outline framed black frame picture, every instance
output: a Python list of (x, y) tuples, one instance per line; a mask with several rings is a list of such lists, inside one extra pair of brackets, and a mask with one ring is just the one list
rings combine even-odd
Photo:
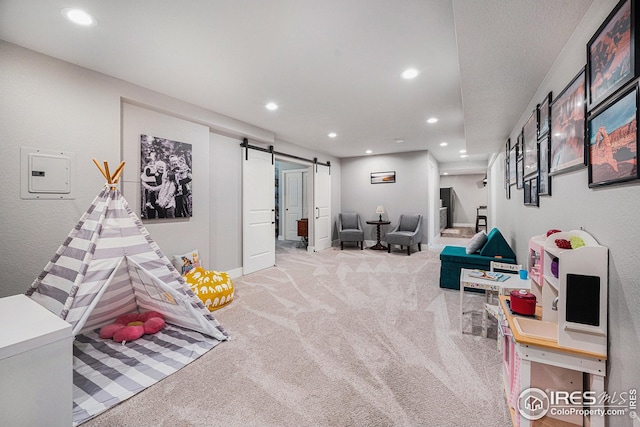
[(586, 115), (585, 68), (583, 68), (571, 81), (556, 98), (551, 105), (550, 159), (550, 167), (549, 171), (552, 176), (560, 173), (567, 172), (586, 166), (585, 119)]
[(525, 180), (523, 185), (524, 189), (524, 206), (538, 206), (538, 176)]
[(509, 186), (517, 184), (517, 171), (516, 173), (517, 165), (517, 158), (518, 148), (516, 143), (509, 151), (508, 159), (509, 167)]
[(593, 113), (588, 120), (587, 127), (589, 147), (588, 164), (589, 187), (593, 187), (629, 181), (639, 178), (637, 165), (638, 155), (638, 87), (637, 83), (630, 88), (622, 92), (614, 99)]
[(371, 173), (371, 184), (394, 183), (396, 182), (396, 171), (386, 171), (384, 172), (375, 172)]
[(522, 189), (523, 187), (524, 176), (523, 143), (523, 136), (521, 132), (518, 136), (516, 147), (517, 152), (516, 159), (516, 189)]
[(547, 133), (539, 139), (538, 143), (539, 151), (539, 171), (538, 194), (541, 195), (551, 196), (551, 177), (549, 173), (549, 134)]
[(526, 122), (523, 128), (523, 141), (524, 149), (523, 153), (524, 159), (524, 179), (538, 172), (537, 128), (537, 107)]
[(537, 108), (538, 112), (538, 130), (537, 137), (540, 138), (545, 135), (549, 132), (550, 124), (550, 108), (552, 96), (552, 92), (549, 92), (545, 97), (543, 101), (539, 104)]
[(588, 111), (592, 110), (634, 78), (638, 71), (638, 45), (635, 41), (636, 33), (637, 0), (621, 0), (608, 16), (589, 41), (587, 45), (587, 63), (586, 70)]

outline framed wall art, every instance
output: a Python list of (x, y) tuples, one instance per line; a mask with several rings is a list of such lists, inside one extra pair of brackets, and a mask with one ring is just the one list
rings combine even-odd
[(395, 183), (396, 181), (396, 172), (394, 171), (388, 171), (386, 172), (377, 172), (371, 173), (371, 184), (391, 183)]
[(523, 157), (523, 136), (521, 132), (518, 136), (516, 147), (517, 152), (516, 155), (516, 189), (523, 189), (524, 168)]
[(508, 158), (509, 170), (509, 185), (515, 185), (517, 182), (517, 171), (516, 173), (517, 165), (517, 143), (510, 149)]
[(538, 206), (538, 178), (536, 177), (524, 180), (524, 206)]
[(639, 45), (634, 39), (636, 31), (635, 23), (637, 0), (621, 0), (616, 6), (589, 41), (587, 45), (587, 95), (588, 109), (591, 110), (631, 80), (638, 72), (638, 57), (637, 52)]
[(539, 152), (539, 177), (538, 194), (541, 195), (551, 196), (551, 178), (549, 172), (549, 135), (548, 133), (541, 137), (538, 142)]
[(585, 121), (586, 109), (585, 86), (585, 69), (583, 68), (552, 103), (551, 108), (550, 159), (550, 165), (549, 174), (553, 175), (581, 168), (586, 166), (585, 157), (586, 146), (585, 141)]
[(637, 120), (638, 116), (638, 89), (637, 85), (630, 90), (625, 91), (616, 99), (593, 114), (589, 119), (587, 124), (589, 145), (589, 186), (591, 187), (628, 181), (639, 178), (637, 164), (638, 140)]
[(523, 153), (524, 159), (524, 179), (538, 172), (538, 161), (537, 138), (537, 108), (525, 123), (522, 133), (523, 133), (523, 145), (524, 149)]
[(548, 133), (550, 126), (550, 106), (552, 94), (553, 93), (549, 92), (542, 102), (537, 106), (538, 112), (538, 138), (542, 137)]
[(141, 152), (140, 178), (141, 204), (141, 218), (146, 220), (164, 218), (192, 217), (193, 208), (192, 203), (192, 144), (171, 140), (164, 138), (142, 134), (140, 138)]

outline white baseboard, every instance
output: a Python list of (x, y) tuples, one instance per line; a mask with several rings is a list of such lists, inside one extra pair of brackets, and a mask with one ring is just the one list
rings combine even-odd
[(242, 267), (238, 267), (240, 268), (236, 268), (225, 272), (233, 279), (239, 277), (241, 277), (243, 272)]

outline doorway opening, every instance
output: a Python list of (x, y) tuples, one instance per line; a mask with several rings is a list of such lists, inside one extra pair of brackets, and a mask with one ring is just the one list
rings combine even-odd
[(276, 222), (275, 226), (276, 250), (276, 259), (279, 254), (284, 254), (307, 249), (308, 242), (309, 218), (312, 192), (310, 186), (309, 176), (312, 165), (304, 164), (276, 158), (275, 163), (275, 202)]

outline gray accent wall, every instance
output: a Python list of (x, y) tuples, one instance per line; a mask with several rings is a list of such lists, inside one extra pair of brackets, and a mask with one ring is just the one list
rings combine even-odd
[[(529, 237), (545, 233), (550, 229), (560, 229), (566, 231), (583, 228), (601, 244), (609, 249), (608, 353), (606, 387), (608, 394), (625, 392), (640, 386), (640, 360), (637, 356), (637, 349), (640, 342), (640, 264), (637, 259), (640, 248), (640, 183), (636, 182), (593, 189), (588, 188), (588, 174), (586, 168), (552, 177), (552, 196), (540, 197), (540, 207), (524, 207), (523, 202), (523, 192), (512, 187), (511, 199), (507, 201), (503, 187), (504, 167), (504, 155), (501, 149), (491, 165), (489, 173), (489, 226), (498, 226), (517, 254), (518, 261), (526, 264)], [(550, 90), (555, 98), (586, 63), (586, 44), (616, 4), (617, 0), (606, 0), (594, 2), (564, 48), (547, 76), (524, 110), (518, 124), (505, 139), (517, 140), (517, 135), (533, 109)], [(627, 416), (609, 417), (609, 426), (632, 426), (632, 420)], [(505, 141), (497, 141), (499, 150)]]
[(487, 188), (481, 184), (484, 178), (484, 174), (463, 174), (459, 175), (444, 175), (440, 176), (440, 188), (452, 187), (455, 195), (454, 200), (454, 215), (453, 220), (454, 226), (475, 226), (477, 207), (483, 205), (487, 206)]
[[(382, 227), (382, 241), (385, 232), (390, 230), (398, 224), (399, 216), (404, 213), (418, 213), (423, 215), (425, 235), (423, 242), (427, 244), (428, 228), (430, 215), (428, 209), (433, 209), (429, 202), (428, 182), (430, 163), (430, 154), (426, 151), (376, 155), (342, 159), (342, 195), (341, 200), (342, 212), (355, 212), (360, 214), (365, 232), (365, 240), (376, 240), (376, 226), (365, 224), (367, 220), (377, 220), (376, 208), (379, 204), (385, 207), (385, 213), (383, 219), (391, 221), (390, 225)], [(384, 171), (396, 171), (396, 183), (371, 184), (370, 173)]]

